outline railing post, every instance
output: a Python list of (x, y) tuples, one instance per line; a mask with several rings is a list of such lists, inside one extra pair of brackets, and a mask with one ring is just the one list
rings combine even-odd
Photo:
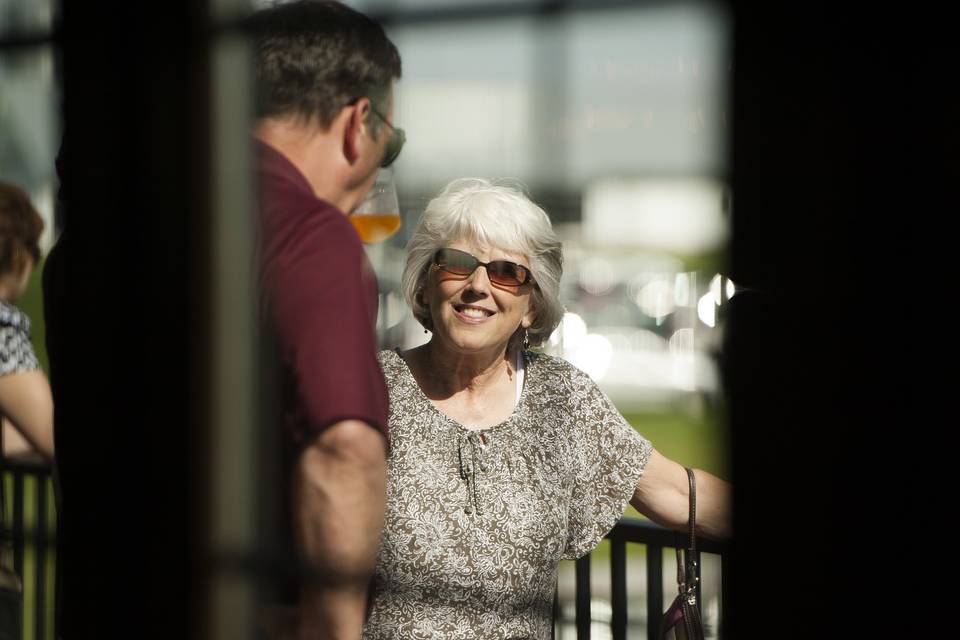
[(13, 544), (14, 550), (14, 572), (19, 576), (23, 576), (24, 564), (24, 501), (24, 478), (22, 472), (13, 472), (14, 487), (12, 499), (13, 505), (13, 520), (12, 531), (14, 538)]
[(37, 503), (36, 531), (40, 537), (34, 546), (36, 555), (35, 598), (35, 638), (42, 640), (46, 638), (45, 630), (46, 614), (46, 571), (48, 527), (47, 508), (47, 492), (48, 484), (45, 477), (40, 474), (33, 474), (36, 487)]
[[(42, 640), (50, 635), (55, 623), (55, 612), (48, 607), (48, 597), (53, 591), (53, 585), (47, 578), (48, 552), (57, 545), (49, 513), (51, 480), (49, 467), (38, 465), (32, 461), (24, 462), (0, 458), (0, 487), (5, 505), (3, 517), (3, 526), (0, 530), (0, 543), (13, 545), (13, 571), (21, 579), (24, 590), (21, 607), (17, 612), (21, 634), (26, 623), (31, 621), (33, 629), (30, 637)], [(32, 580), (26, 580), (24, 573), (28, 555), (32, 562)], [(28, 493), (32, 498), (27, 505)]]
[(727, 554), (720, 554), (721, 570), (721, 585), (718, 627), (718, 638), (724, 638), (724, 627), (727, 622), (727, 612), (731, 610), (729, 606), (730, 602), (729, 597), (732, 587), (731, 563)]
[(663, 547), (653, 544), (646, 544), (647, 583), (647, 639), (652, 640), (659, 638), (661, 617), (663, 610), (663, 580), (662, 569)]
[(591, 558), (589, 554), (575, 561), (576, 589), (576, 608), (575, 606), (577, 640), (590, 640), (591, 626), (591, 593), (590, 574)]
[(627, 608), (627, 596), (626, 581), (627, 577), (626, 564), (626, 543), (624, 539), (616, 538), (611, 540), (611, 595), (612, 617), (612, 635), (614, 640), (626, 640), (626, 632), (628, 615)]
[(555, 587), (555, 591), (552, 614), (553, 621), (551, 627), (551, 640), (556, 640), (556, 628), (560, 618), (559, 595), (559, 578), (557, 584)]

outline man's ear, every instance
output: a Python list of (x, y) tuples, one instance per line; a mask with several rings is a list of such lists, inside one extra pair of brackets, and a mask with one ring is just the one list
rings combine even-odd
[(354, 164), (361, 156), (361, 152), (364, 142), (363, 137), (366, 132), (367, 123), (372, 107), (368, 98), (362, 97), (353, 104), (343, 108), (349, 111), (346, 113), (347, 120), (344, 127), (343, 144), (343, 153), (349, 164)]

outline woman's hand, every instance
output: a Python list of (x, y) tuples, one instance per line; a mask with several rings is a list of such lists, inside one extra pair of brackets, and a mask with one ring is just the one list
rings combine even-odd
[[(651, 455), (630, 502), (635, 509), (661, 526), (684, 532), (688, 526), (689, 508), (689, 485), (687, 475), (683, 466), (663, 456), (654, 450)], [(702, 470), (695, 470), (696, 484), (696, 533), (715, 540), (729, 539), (732, 533), (731, 484)]]

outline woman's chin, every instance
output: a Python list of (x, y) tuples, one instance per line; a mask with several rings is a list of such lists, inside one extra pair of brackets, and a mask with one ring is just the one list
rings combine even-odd
[(447, 335), (443, 341), (448, 347), (457, 352), (465, 354), (480, 354), (504, 349), (506, 345), (507, 340), (499, 341), (493, 340), (487, 337), (483, 337), (474, 335), (463, 335), (460, 331), (452, 334)]

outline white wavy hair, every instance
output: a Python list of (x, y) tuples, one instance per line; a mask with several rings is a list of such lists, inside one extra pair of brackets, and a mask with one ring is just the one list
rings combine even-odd
[[(536, 316), (527, 331), (530, 346), (538, 346), (547, 340), (562, 318), (564, 310), (559, 300), (559, 286), (562, 273), (562, 246), (545, 211), (530, 200), (519, 187), (501, 180), (495, 181), (479, 178), (462, 178), (449, 183), (426, 207), (406, 247), (407, 253), (401, 284), (403, 295), (418, 322), (427, 329), (433, 329), (429, 310), (422, 304), (421, 293), (435, 253), (453, 242), (466, 241), (526, 256), (536, 284), (531, 293), (531, 306)], [(523, 330), (518, 330), (511, 338), (511, 347), (523, 339)]]

